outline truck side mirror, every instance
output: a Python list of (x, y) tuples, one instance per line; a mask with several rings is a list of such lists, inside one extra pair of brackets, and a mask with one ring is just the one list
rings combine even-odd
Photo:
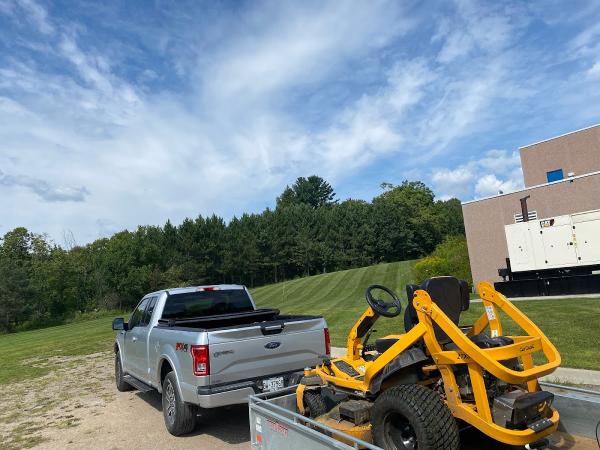
[(124, 318), (115, 318), (112, 323), (112, 329), (115, 330), (128, 330), (128, 323), (124, 322)]

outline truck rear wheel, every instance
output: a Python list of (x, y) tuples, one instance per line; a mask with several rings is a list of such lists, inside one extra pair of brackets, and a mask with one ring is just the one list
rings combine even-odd
[(183, 401), (177, 386), (177, 381), (174, 372), (169, 372), (166, 376), (163, 382), (162, 393), (162, 402), (163, 414), (166, 427), (170, 434), (177, 436), (183, 435), (189, 433), (194, 430), (196, 423), (196, 407)]
[(375, 444), (380, 446), (387, 450), (457, 450), (459, 446), (459, 433), (456, 421), (448, 408), (437, 393), (421, 385), (412, 384), (395, 386), (383, 392), (376, 400), (371, 411), (372, 436)]
[(124, 380), (124, 375), (123, 371), (119, 351), (115, 355), (115, 380), (118, 391), (123, 392), (133, 390), (134, 388)]

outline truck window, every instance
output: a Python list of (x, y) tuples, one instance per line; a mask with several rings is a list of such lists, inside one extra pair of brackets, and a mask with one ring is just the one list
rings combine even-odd
[(227, 314), (245, 312), (254, 310), (251, 300), (246, 290), (240, 289), (234, 290), (199, 291), (179, 294), (172, 294), (167, 298), (163, 312), (162, 318), (188, 318), (212, 315)]
[(149, 298), (145, 298), (140, 302), (134, 311), (129, 321), (129, 330), (137, 326), (141, 326), (141, 321), (143, 317), (145, 310), (149, 300)]
[(148, 325), (152, 316), (158, 297), (159, 296), (152, 296), (154, 297), (150, 297), (148, 304), (142, 319), (139, 325), (140, 326), (144, 326)]

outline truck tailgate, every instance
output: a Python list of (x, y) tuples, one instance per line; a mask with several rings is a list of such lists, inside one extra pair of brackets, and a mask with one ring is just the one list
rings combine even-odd
[(307, 366), (313, 366), (320, 362), (320, 356), (325, 353), (324, 320), (319, 318), (277, 320), (256, 325), (232, 329), (212, 330), (208, 332), (210, 367), (210, 384), (218, 384), (254, 378), (261, 378), (273, 374), (301, 370)]

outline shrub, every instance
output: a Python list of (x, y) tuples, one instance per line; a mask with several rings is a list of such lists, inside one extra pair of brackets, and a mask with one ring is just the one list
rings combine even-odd
[(414, 266), (412, 272), (413, 279), (417, 282), (421, 282), (426, 279), (435, 276), (450, 275), (465, 280), (472, 286), (472, 278), (466, 240), (465, 236), (452, 236), (447, 238), (440, 244), (435, 249), (430, 255), (417, 262)]

